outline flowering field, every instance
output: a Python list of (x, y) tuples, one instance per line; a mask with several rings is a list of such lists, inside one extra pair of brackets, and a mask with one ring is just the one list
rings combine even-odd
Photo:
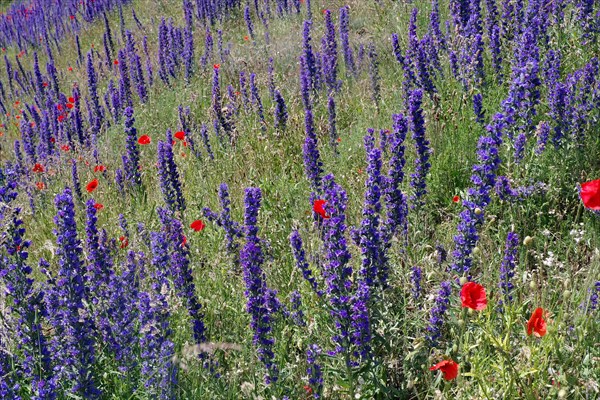
[(600, 61), (600, 3), (592, 0), (437, 0), (410, 2), (386, 0), (26, 0), (3, 6), (0, 23), (0, 197), (0, 399), (598, 399), (600, 395)]

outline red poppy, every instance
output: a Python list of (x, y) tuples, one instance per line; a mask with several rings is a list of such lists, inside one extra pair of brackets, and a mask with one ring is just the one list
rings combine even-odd
[(181, 246), (182, 247), (186, 245), (187, 243), (187, 238), (184, 234), (183, 236)]
[(179, 131), (174, 134), (174, 137), (182, 141), (184, 140), (185, 136), (185, 132), (181, 131)]
[(119, 61), (118, 60), (114, 60), (113, 63), (115, 65), (119, 65)]
[(462, 303), (462, 307), (467, 307), (475, 310), (480, 311), (486, 308), (487, 304), (487, 300), (485, 290), (483, 286), (474, 282), (468, 282), (463, 285), (460, 295)]
[(98, 165), (94, 167), (94, 172), (105, 172), (107, 168), (103, 165)]
[(304, 387), (303, 387), (307, 395), (312, 395), (313, 391), (312, 387), (308, 385), (304, 385)]
[(327, 202), (326, 200), (318, 199), (314, 201), (313, 207), (313, 211), (320, 216), (325, 219), (329, 219), (331, 217), (325, 212), (327, 211), (323, 208)]
[(583, 202), (585, 207), (596, 211), (600, 210), (600, 179), (598, 179), (593, 181), (582, 183), (581, 186), (580, 196)]
[(75, 101), (74, 97), (69, 97), (68, 100), (69, 103), (74, 103)]
[(63, 106), (60, 104), (58, 104), (57, 107), (58, 110), (61, 111), (63, 110)]
[(460, 197), (458, 195), (454, 195), (456, 196), (453, 196), (452, 200), (454, 203), (458, 203), (460, 201)]
[(22, 117), (20, 115), (15, 115), (17, 116), (14, 118), (19, 119)]
[(75, 17), (74, 15), (70, 15), (70, 19), (72, 20), (76, 18)]
[(71, 72), (73, 71), (73, 68), (72, 67), (68, 67), (68, 71)]
[(97, 179), (94, 179), (87, 184), (86, 189), (88, 193), (92, 193), (93, 191), (97, 189), (99, 183)]
[(44, 172), (45, 170), (44, 166), (38, 163), (36, 163), (33, 168), (32, 171), (35, 172)]
[(456, 378), (458, 374), (459, 364), (452, 360), (444, 360), (430, 367), (430, 371), (440, 370), (443, 374), (444, 380), (448, 381), (452, 380)]
[(186, 147), (187, 147), (188, 143), (187, 145), (187, 141), (184, 140), (183, 142), (183, 146)]
[(214, 63), (213, 68), (218, 70), (220, 68), (221, 64), (215, 64)]
[(57, 120), (62, 123), (64, 121), (65, 117), (65, 116), (61, 114), (61, 115), (58, 116)]
[(43, 87), (48, 87), (49, 83), (48, 85), (48, 82), (43, 82)]
[(100, 210), (104, 208), (103, 204), (99, 203), (95, 203), (94, 206), (94, 207), (96, 210)]
[(528, 322), (527, 327), (527, 333), (529, 337), (532, 333), (537, 337), (543, 337), (547, 332), (547, 324), (544, 318), (544, 312), (543, 308), (539, 307), (538, 306), (532, 314)]
[(69, 152), (71, 148), (70, 147), (69, 145), (62, 145), (61, 148), (63, 151), (68, 152)]
[(139, 137), (138, 142), (141, 145), (146, 145), (151, 143), (151, 138), (147, 135), (143, 135)]
[(249, 40), (249, 38), (246, 34), (246, 36), (244, 36), (244, 40), (247, 41)]
[(49, 141), (52, 143), (55, 143), (56, 141), (57, 140), (53, 137), (50, 137)]
[(341, 138), (338, 137), (337, 140), (338, 144), (339, 143), (341, 142)]
[(45, 183), (40, 181), (36, 183), (36, 186), (38, 190), (42, 190), (46, 188), (46, 187)]
[(201, 231), (205, 228), (205, 224), (200, 220), (195, 220), (195, 221), (191, 223), (190, 228), (197, 232)]
[(123, 249), (127, 247), (129, 243), (127, 238), (125, 236), (121, 236), (119, 239), (120, 243), (121, 241), (120, 248)]
[(69, 103), (67, 103), (66, 106), (69, 110), (73, 108), (74, 106), (73, 104)]

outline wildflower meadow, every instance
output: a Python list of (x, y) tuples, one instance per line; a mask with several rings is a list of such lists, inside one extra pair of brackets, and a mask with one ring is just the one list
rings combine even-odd
[(0, 291), (0, 399), (219, 399), (282, 400), (335, 399), (600, 399), (600, 1), (589, 0), (18, 0), (0, 3)]

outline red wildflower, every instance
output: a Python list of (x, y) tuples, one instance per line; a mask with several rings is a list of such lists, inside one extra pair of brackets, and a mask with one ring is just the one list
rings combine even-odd
[(55, 143), (56, 141), (57, 140), (53, 137), (49, 137), (51, 138), (49, 139), (51, 143)]
[(341, 142), (341, 138), (338, 137), (337, 140), (338, 144), (339, 143)]
[(74, 106), (73, 104), (69, 103), (67, 103), (66, 106), (69, 110), (73, 108)]
[(48, 82), (43, 82), (43, 87), (48, 87), (49, 83), (48, 85)]
[(195, 221), (191, 223), (190, 228), (197, 232), (201, 231), (205, 228), (205, 224), (200, 220), (195, 220)]
[(114, 60), (113, 63), (115, 65), (119, 65), (119, 61), (118, 60)]
[(87, 184), (86, 189), (88, 193), (92, 193), (93, 191), (97, 189), (99, 183), (97, 179), (94, 179)]
[(452, 200), (454, 203), (458, 203), (460, 201), (460, 197), (458, 195), (454, 195), (456, 196), (453, 196)]
[(58, 110), (61, 111), (63, 110), (63, 106), (60, 104), (58, 104), (57, 107)]
[(70, 15), (70, 19), (73, 20), (75, 19), (75, 16), (74, 15)]
[(73, 71), (73, 68), (72, 67), (68, 67), (68, 71), (71, 72)]
[(75, 101), (74, 97), (69, 97), (68, 100), (69, 103), (74, 103)]
[(125, 236), (121, 236), (119, 239), (120, 243), (121, 241), (120, 248), (123, 249), (127, 247), (129, 243), (127, 238)]
[(62, 145), (61, 148), (63, 151), (68, 152), (69, 152), (71, 148), (70, 147), (69, 145)]
[(468, 282), (463, 285), (460, 295), (462, 303), (462, 307), (467, 307), (475, 310), (480, 311), (486, 308), (487, 304), (487, 300), (485, 290), (483, 286), (474, 282)]
[(215, 64), (214, 63), (213, 68), (218, 70), (220, 68), (221, 64)]
[(36, 163), (33, 168), (32, 171), (35, 172), (44, 172), (45, 170), (44, 166), (38, 163)]
[(94, 172), (105, 172), (107, 168), (103, 165), (98, 165), (94, 167)]
[(143, 135), (138, 138), (138, 143), (141, 145), (146, 145), (151, 143), (151, 138), (147, 135)]
[(36, 183), (36, 186), (38, 190), (42, 190), (46, 188), (46, 187), (45, 183), (40, 181)]
[(246, 34), (246, 36), (244, 36), (244, 40), (247, 41), (249, 40), (249, 38)]
[(65, 117), (65, 116), (61, 114), (62, 115), (59, 115), (57, 119), (59, 120), (57, 121), (62, 123), (64, 121)]
[(430, 371), (440, 370), (443, 374), (444, 380), (448, 381), (452, 380), (456, 378), (458, 374), (459, 365), (455, 361), (451, 360), (444, 360), (430, 367)]
[(100, 210), (104, 208), (103, 204), (99, 203), (95, 203), (94, 206), (94, 207), (96, 210)]
[(313, 211), (320, 216), (325, 219), (329, 219), (331, 217), (325, 212), (327, 211), (323, 208), (327, 202), (326, 200), (318, 199), (314, 201), (313, 207)]
[(184, 140), (185, 136), (185, 132), (181, 131), (179, 131), (174, 134), (174, 137), (182, 141)]
[(313, 391), (312, 387), (308, 385), (304, 385), (304, 387), (303, 387), (307, 395), (312, 395)]
[(527, 327), (527, 334), (530, 335), (533, 333), (536, 337), (543, 337), (547, 332), (547, 324), (544, 318), (544, 312), (543, 308), (539, 307), (538, 306), (532, 314), (528, 322)]
[(185, 246), (187, 243), (187, 238), (184, 234), (183, 236), (181, 245), (182, 247)]
[(585, 207), (596, 211), (600, 210), (600, 179), (598, 179), (593, 181), (582, 183), (581, 186), (580, 196), (583, 202)]

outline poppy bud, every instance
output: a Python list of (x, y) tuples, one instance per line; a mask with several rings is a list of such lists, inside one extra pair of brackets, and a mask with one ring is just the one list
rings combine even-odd
[(457, 323), (459, 327), (463, 327), (465, 323), (463, 319), (459, 319), (457, 322)]
[(565, 290), (563, 293), (563, 299), (566, 300), (570, 297), (571, 293), (569, 290)]
[(477, 207), (474, 210), (475, 215), (480, 215), (482, 212), (481, 208)]
[(473, 253), (474, 255), (478, 255), (480, 252), (480, 248), (477, 246), (473, 248)]
[(523, 241), (523, 243), (524, 245), (529, 247), (532, 243), (533, 242), (533, 238), (530, 236), (526, 236)]
[(461, 277), (459, 281), (461, 286), (467, 283), (468, 279), (467, 278), (463, 276), (464, 277)]
[(535, 281), (533, 280), (532, 280), (529, 285), (530, 289), (536, 289), (537, 285)]

